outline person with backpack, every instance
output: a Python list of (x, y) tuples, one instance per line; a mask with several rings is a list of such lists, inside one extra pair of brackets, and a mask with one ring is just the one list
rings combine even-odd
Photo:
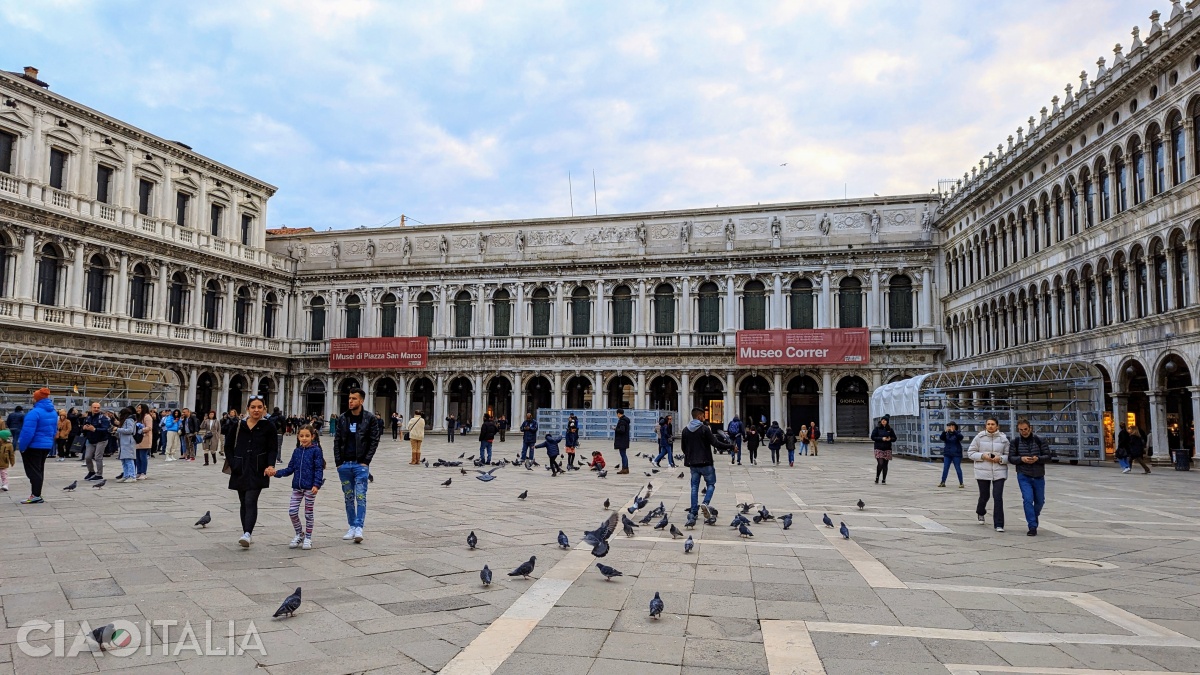
[(741, 464), (741, 453), (743, 436), (745, 429), (739, 416), (735, 414), (727, 427), (726, 431), (734, 446), (730, 451), (731, 459), (731, 464)]
[(766, 436), (768, 447), (770, 451), (773, 465), (778, 465), (780, 457), (780, 450), (784, 443), (785, 439), (784, 431), (780, 427), (778, 421), (772, 421), (770, 426), (766, 432)]
[(790, 425), (785, 429), (784, 439), (784, 443), (788, 453), (789, 463), (789, 467), (794, 466), (795, 451), (797, 444), (797, 435)]

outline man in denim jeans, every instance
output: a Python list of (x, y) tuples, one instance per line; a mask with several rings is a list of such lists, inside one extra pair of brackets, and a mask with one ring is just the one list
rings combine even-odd
[(697, 514), (699, 485), (702, 477), (706, 485), (706, 490), (702, 505), (705, 518), (711, 517), (708, 507), (715, 491), (716, 475), (712, 451), (713, 446), (728, 450), (733, 446), (721, 440), (714, 435), (710, 427), (702, 421), (703, 409), (696, 407), (691, 410), (692, 419), (681, 433), (681, 446), (684, 456), (684, 465), (691, 469), (691, 490), (690, 513)]
[(1036, 536), (1040, 516), (1045, 498), (1045, 464), (1051, 460), (1052, 455), (1046, 442), (1032, 432), (1029, 422), (1022, 417), (1017, 424), (1018, 436), (1010, 442), (1008, 462), (1016, 467), (1018, 483), (1022, 496), (1025, 515), (1028, 527), (1027, 536)]
[(366, 497), (368, 485), (370, 463), (376, 451), (382, 432), (382, 421), (362, 407), (366, 393), (360, 388), (351, 388), (348, 398), (348, 411), (338, 418), (334, 438), (334, 458), (343, 491), (349, 528), (343, 539), (361, 543), (366, 512)]

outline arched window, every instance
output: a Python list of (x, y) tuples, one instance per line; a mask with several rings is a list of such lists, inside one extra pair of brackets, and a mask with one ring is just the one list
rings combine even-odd
[(914, 327), (913, 306), (913, 285), (911, 279), (905, 275), (898, 275), (891, 278), (889, 282), (889, 327), (895, 329), (910, 329)]
[(702, 284), (698, 290), (698, 329), (700, 333), (717, 333), (721, 330), (720, 307), (719, 289), (716, 283), (710, 281)]
[(422, 293), (418, 296), (417, 303), (417, 336), (433, 337), (434, 311), (434, 299), (433, 294), (427, 291)]
[(531, 296), (532, 335), (537, 336), (544, 336), (549, 335), (550, 318), (551, 308), (549, 291), (543, 287), (535, 290)]
[(1053, 203), (1056, 241), (1062, 241), (1066, 236), (1066, 223), (1063, 194), (1060, 188), (1055, 187), (1053, 197)]
[(383, 295), (381, 299), (380, 312), (380, 337), (395, 337), (397, 333), (398, 303), (396, 295), (390, 292)]
[(262, 333), (265, 338), (274, 338), (276, 329), (276, 318), (279, 304), (277, 295), (273, 292), (267, 294), (263, 310), (263, 324)]
[(51, 244), (46, 244), (43, 248), (38, 261), (37, 280), (38, 287), (37, 292), (38, 303), (44, 305), (55, 306), (59, 304), (59, 282), (64, 262), (63, 257), (58, 248)]
[(766, 302), (765, 285), (760, 280), (750, 280), (743, 288), (743, 328), (747, 330), (761, 330), (766, 328)]
[(182, 325), (188, 315), (189, 286), (186, 276), (183, 272), (175, 272), (171, 278), (168, 296), (167, 314), (169, 322), (176, 325)]
[(470, 293), (464, 290), (459, 292), (455, 297), (454, 302), (454, 336), (459, 338), (470, 337), (472, 325), (472, 298)]
[(1087, 168), (1081, 170), (1080, 177), (1083, 187), (1084, 211), (1084, 227), (1089, 228), (1093, 227), (1095, 223), (1095, 187), (1090, 173)]
[[(9, 281), (9, 273), (14, 267), (10, 259), (15, 253), (12, 245), (7, 236), (0, 234), (0, 297), (11, 297), (11, 285)], [(0, 140), (2, 140), (2, 134), (0, 134)], [(1, 164), (0, 169), (5, 168)]]
[(130, 291), (128, 313), (134, 319), (147, 319), (150, 305), (150, 293), (152, 288), (149, 270), (145, 264), (138, 263), (133, 269), (130, 284)]
[(237, 290), (235, 301), (235, 324), (234, 328), (236, 333), (244, 335), (249, 333), (249, 329), (251, 317), (251, 299), (249, 287), (243, 286)]
[(495, 292), (493, 296), (493, 335), (499, 337), (506, 337), (511, 335), (512, 330), (511, 326), (512, 320), (512, 305), (511, 296), (508, 290), (500, 289)]
[(815, 319), (813, 291), (814, 287), (812, 281), (802, 278), (794, 281), (791, 286), (790, 303), (790, 328), (795, 329), (810, 329), (815, 328)]
[(1123, 154), (1119, 150), (1114, 153), (1113, 161), (1115, 173), (1116, 187), (1116, 213), (1120, 213), (1128, 208), (1128, 173)]
[(361, 336), (362, 301), (358, 295), (352, 294), (346, 298), (345, 305), (345, 315), (346, 319), (345, 332), (345, 338), (357, 338)]
[(1040, 241), (1039, 228), (1039, 217), (1036, 202), (1030, 201), (1029, 206), (1030, 232), (1032, 244), (1032, 249), (1033, 253), (1037, 253), (1040, 249), (1042, 242)]
[(220, 286), (216, 280), (209, 280), (205, 286), (203, 298), (203, 327), (209, 330), (215, 330), (219, 327), (220, 305)]
[(664, 283), (657, 286), (654, 292), (654, 332), (658, 334), (670, 334), (675, 332), (675, 310), (674, 287), (670, 284)]
[(1147, 187), (1146, 183), (1147, 179), (1146, 162), (1145, 154), (1140, 139), (1134, 137), (1130, 143), (1130, 154), (1134, 172), (1133, 197), (1133, 204), (1137, 205), (1145, 201), (1147, 194)]
[(1056, 241), (1052, 238), (1053, 228), (1051, 217), (1051, 199), (1043, 192), (1041, 199), (1042, 216), (1043, 230), (1044, 234), (1042, 238), (1043, 243), (1043, 247), (1048, 247)]
[(572, 293), (571, 300), (572, 326), (572, 335), (588, 335), (590, 332), (591, 304), (589, 291), (583, 287), (576, 287)]
[(1189, 305), (1189, 277), (1188, 256), (1185, 244), (1181, 236), (1173, 241), (1175, 275), (1174, 276), (1175, 286), (1174, 291), (1176, 308), (1180, 309)]
[(1147, 316), (1149, 311), (1149, 298), (1148, 267), (1146, 262), (1140, 252), (1133, 256), (1134, 269), (1135, 301), (1136, 318), (1143, 318)]
[(1157, 247), (1153, 255), (1154, 277), (1154, 308), (1156, 313), (1160, 314), (1172, 309), (1168, 301), (1168, 263), (1165, 251)]
[(839, 326), (843, 328), (857, 328), (863, 326), (862, 307), (862, 285), (860, 280), (853, 276), (842, 279), (839, 285)]
[(1170, 124), (1171, 145), (1173, 153), (1172, 172), (1173, 184), (1177, 185), (1187, 180), (1187, 168), (1186, 164), (1187, 150), (1185, 139), (1184, 127), (1181, 116), (1175, 115)]
[(614, 335), (628, 335), (632, 333), (633, 325), (633, 302), (631, 288), (626, 285), (621, 285), (614, 288), (612, 302), (612, 331)]
[(1075, 235), (1079, 233), (1079, 202), (1078, 193), (1074, 179), (1069, 179), (1067, 190), (1067, 206), (1069, 226), (1069, 231), (1071, 235)]
[(1150, 150), (1151, 172), (1153, 180), (1152, 195), (1158, 195), (1167, 189), (1167, 164), (1164, 145), (1161, 134), (1156, 127), (1152, 131), (1150, 137)]
[(90, 260), (85, 279), (86, 291), (85, 308), (88, 312), (97, 313), (104, 313), (106, 309), (110, 272), (107, 259), (100, 255), (93, 255)]
[(1106, 220), (1111, 217), (1112, 211), (1111, 194), (1107, 164), (1102, 157), (1098, 163), (1096, 171), (1097, 175), (1096, 181), (1099, 188), (1100, 196), (1100, 221)]
[(321, 341), (325, 339), (326, 309), (325, 302), (321, 297), (316, 297), (311, 301), (310, 308), (310, 340), (315, 341)]

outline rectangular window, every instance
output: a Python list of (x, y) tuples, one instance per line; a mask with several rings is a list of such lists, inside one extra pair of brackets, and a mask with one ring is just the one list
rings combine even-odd
[(813, 300), (813, 296), (811, 291), (801, 291), (793, 291), (790, 297), (791, 303), (791, 318), (790, 327), (794, 329), (811, 329), (815, 327), (814, 321)]
[(64, 176), (67, 160), (67, 154), (61, 150), (55, 149), (51, 149), (50, 154), (50, 177), (49, 182), (51, 187), (59, 190), (64, 189)]
[(276, 306), (274, 305), (268, 304), (264, 306), (263, 322), (263, 336), (267, 338), (273, 338), (275, 331), (275, 324)]
[(177, 325), (181, 325), (185, 314), (186, 304), (186, 297), (184, 288), (181, 283), (176, 282), (171, 284), (169, 291), (168, 310), (168, 321), (173, 324)]
[(577, 336), (590, 334), (590, 319), (591, 303), (589, 299), (585, 298), (573, 298), (571, 301), (572, 319), (572, 334)]
[(913, 295), (911, 288), (893, 287), (889, 293), (889, 324), (891, 329), (912, 329), (914, 324), (912, 301)]
[(766, 326), (766, 298), (764, 293), (751, 293), (743, 295), (744, 325), (744, 329), (749, 330), (763, 330)]
[(210, 208), (210, 234), (213, 236), (220, 236), (221, 232), (221, 226), (223, 211), (223, 209), (220, 205), (214, 204)]
[(253, 219), (250, 215), (242, 215), (241, 220), (241, 243), (247, 246), (251, 244), (251, 238)]
[(699, 326), (699, 332), (704, 333), (717, 333), (721, 331), (720, 303), (720, 298), (715, 294), (710, 295), (701, 295), (698, 300)]
[(188, 208), (190, 200), (190, 195), (182, 192), (177, 192), (176, 207), (176, 216), (175, 221), (177, 226), (184, 227), (188, 227), (187, 216)]
[(1100, 220), (1106, 220), (1111, 217), (1111, 199), (1109, 177), (1107, 172), (1101, 172), (1098, 179), (1098, 183), (1100, 188)]
[(432, 337), (433, 333), (434, 305), (430, 302), (419, 304), (417, 312), (418, 328), (418, 336)]
[(152, 182), (144, 179), (139, 180), (139, 195), (138, 208), (139, 214), (146, 216), (150, 216), (151, 202), (151, 198), (154, 186)]
[(148, 297), (150, 288), (145, 277), (137, 273), (132, 279), (130, 290), (130, 303), (129, 312), (132, 317), (136, 319), (145, 319), (148, 302)]
[(512, 305), (510, 300), (506, 299), (494, 300), (494, 335), (498, 337), (506, 337), (511, 335), (511, 313)]
[(654, 299), (655, 331), (656, 334), (670, 334), (675, 332), (674, 322), (675, 324), (674, 299), (672, 295), (656, 295)]
[(17, 137), (6, 132), (0, 132), (0, 172), (5, 173), (14, 173), (12, 160)]
[(470, 337), (471, 333), (472, 305), (469, 301), (456, 301), (454, 306), (455, 332), (454, 336), (459, 338)]
[(1187, 180), (1186, 171), (1186, 161), (1187, 149), (1184, 140), (1184, 130), (1182, 125), (1172, 128), (1171, 137), (1171, 141), (1174, 152), (1174, 169), (1173, 178), (1176, 185)]
[(323, 307), (312, 309), (311, 324), (311, 330), (310, 339), (313, 341), (324, 341), (326, 311)]
[(627, 295), (623, 297), (615, 297), (613, 301), (613, 335), (628, 335), (632, 334), (633, 300)]
[(862, 327), (862, 295), (860, 291), (856, 290), (852, 291), (841, 291), (839, 295), (840, 305), (839, 319), (841, 328), (857, 328)]
[(396, 331), (397, 309), (396, 305), (388, 303), (383, 306), (381, 312), (381, 337), (396, 337)]
[(113, 169), (103, 165), (98, 165), (96, 177), (96, 198), (100, 203), (109, 204), (111, 197), (111, 189), (113, 173)]
[(550, 313), (550, 303), (548, 299), (535, 299), (531, 302), (532, 316), (532, 335), (537, 336), (544, 336), (549, 335)]

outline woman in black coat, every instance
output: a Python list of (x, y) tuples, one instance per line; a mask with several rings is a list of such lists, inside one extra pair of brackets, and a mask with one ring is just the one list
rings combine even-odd
[(240, 421), (236, 426), (231, 424), (226, 440), (226, 457), (230, 470), (229, 489), (238, 491), (240, 505), (240, 514), (244, 533), (237, 543), (246, 548), (252, 544), (251, 535), (257, 520), (258, 502), (261, 491), (270, 485), (266, 470), (274, 465), (277, 449), (277, 431), (272, 423), (264, 418), (266, 408), (262, 398), (255, 396), (250, 399), (247, 410), (247, 419)]

